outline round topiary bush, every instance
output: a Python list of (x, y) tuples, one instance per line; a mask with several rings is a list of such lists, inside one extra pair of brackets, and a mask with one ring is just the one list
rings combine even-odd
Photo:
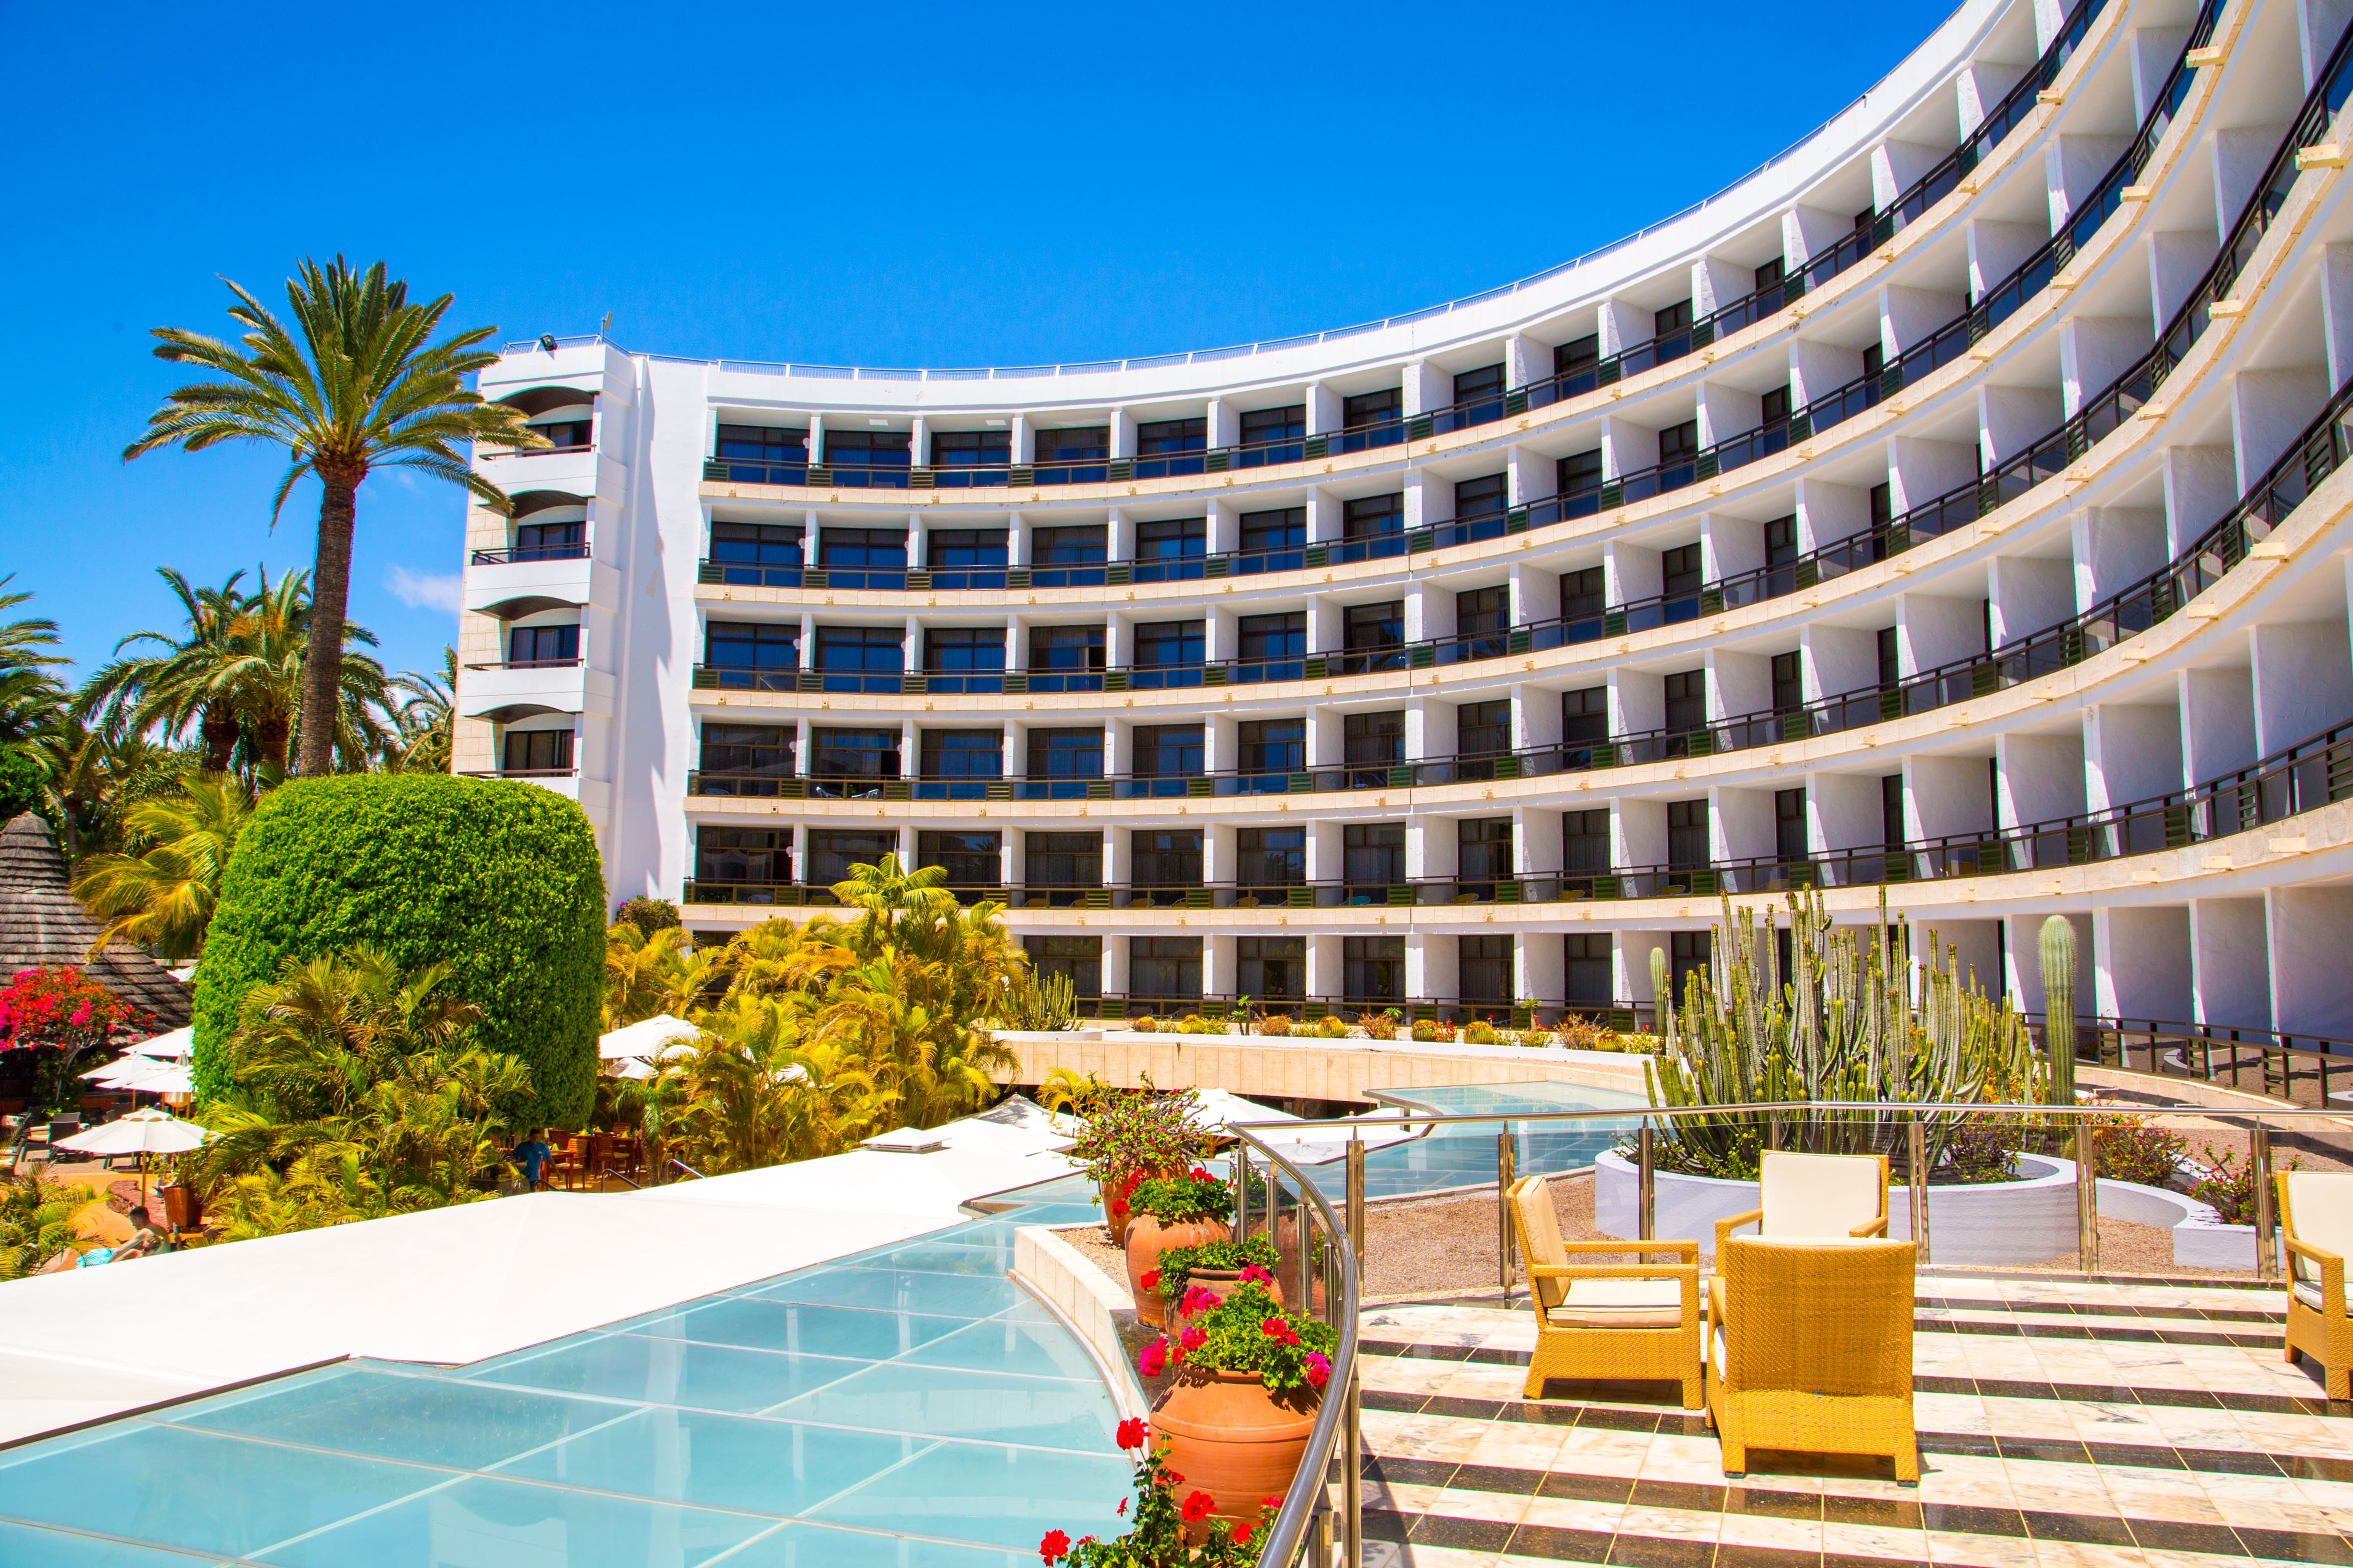
[(198, 973), (195, 1005), (195, 1072), (200, 1092), (213, 1091), (220, 1051), (250, 985), (275, 977), (285, 959), (318, 957), (372, 943), (406, 967), (448, 963), (458, 993), (482, 1009), (482, 1043), (527, 1062), (538, 1097), (520, 1124), (580, 1127), (593, 1104), (602, 981), (605, 895), (599, 854), (578, 805), (530, 784), (406, 773), (331, 777), (290, 783), (268, 795), (239, 837), (225, 877)]

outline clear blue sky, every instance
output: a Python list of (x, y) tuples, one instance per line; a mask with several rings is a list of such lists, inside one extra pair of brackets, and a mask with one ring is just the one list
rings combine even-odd
[[(1778, 152), (1875, 81), (1945, 17), (1945, 0), (1841, 4), (1801, 21), (1755, 5), (1294, 7), (637, 5), (44, 7), (0, 2), (0, 196), (10, 219), (0, 270), (19, 346), (0, 388), (0, 569), (62, 626), (67, 653), (86, 671), (130, 630), (173, 626), (159, 563), (214, 584), (239, 566), (308, 566), (317, 492), (299, 490), (272, 534), (267, 507), (282, 463), (263, 448), (119, 458), (179, 372), (149, 357), (151, 326), (227, 332), (221, 273), (273, 300), (303, 253), (385, 260), (421, 295), (454, 292), (453, 322), (498, 325), (504, 339), (593, 331), (605, 311), (628, 347), (695, 355), (884, 364), (1023, 363), (1138, 355), (1291, 334), (1409, 310), (1534, 272), (1678, 210)], [(432, 668), (452, 634), (462, 505), (451, 488), (387, 472), (362, 491), (352, 611), (380, 635), (390, 668)]]

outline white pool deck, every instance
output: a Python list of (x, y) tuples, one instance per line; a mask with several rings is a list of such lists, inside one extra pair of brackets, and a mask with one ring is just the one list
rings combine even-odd
[(951, 1123), (947, 1148), (928, 1154), (867, 1151), (628, 1194), (535, 1194), (26, 1279), (0, 1286), (0, 1445), (347, 1356), (460, 1364), (931, 1231), (962, 1219), (967, 1201), (1065, 1175), (1076, 1168), (1051, 1145), (997, 1124)]

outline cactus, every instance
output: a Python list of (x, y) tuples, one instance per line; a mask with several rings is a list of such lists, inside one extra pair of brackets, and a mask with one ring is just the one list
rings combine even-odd
[(2077, 971), (2075, 933), (2072, 921), (2063, 915), (2052, 915), (2044, 921), (2039, 936), (2039, 959), (2045, 1006), (2045, 1052), (2050, 1077), (2052, 1103), (2073, 1104), (2076, 1026), (2075, 984)]
[[(1960, 977), (1957, 953), (1937, 954), (1934, 932), (1916, 1004), (1910, 995), (1901, 955), (1889, 936), (1883, 893), (1873, 933), (1832, 927), (1819, 893), (1789, 898), (1793, 974), (1780, 973), (1775, 913), (1736, 912), (1725, 899), (1707, 974), (1692, 974), (1680, 1005), (1670, 994), (1664, 952), (1653, 950), (1652, 973), (1662, 1056), (1648, 1064), (1651, 1103), (1664, 1107), (1840, 1100), (1880, 1103), (1994, 1101), (2033, 1092), (2036, 1067), (2021, 1018)], [(1750, 1178), (1777, 1122), (1779, 1147), (1837, 1152), (1891, 1150), (1901, 1144), (1901, 1124), (1870, 1110), (1744, 1113), (1680, 1119), (1662, 1129), (1661, 1166), (1698, 1174)], [(1928, 1118), (1927, 1156), (1932, 1169), (1942, 1158), (1963, 1113)]]

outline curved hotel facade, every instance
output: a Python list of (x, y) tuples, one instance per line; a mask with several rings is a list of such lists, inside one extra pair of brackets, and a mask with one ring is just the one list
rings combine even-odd
[(2102, 1016), (2353, 1037), (2353, 643), (2348, 642), (2353, 216), (2345, 195), (2348, 0), (1970, 0), (1892, 75), (1802, 144), (1712, 200), (1544, 276), (1397, 319), (1273, 342), (1102, 363), (918, 371), (677, 359), (577, 338), (512, 345), (481, 388), (530, 412), (555, 449), (480, 459), (517, 507), (470, 516), (457, 763), (575, 795), (599, 834), (613, 895), (681, 899), (690, 928), (714, 933), (822, 905), (844, 868), (890, 849), (993, 899), (1034, 953), (1114, 1010), (1213, 1009), (1223, 1000), (1475, 1012), (1646, 1005), (1654, 949), (1678, 971), (1704, 958), (1719, 900), (1815, 887), (1843, 921), (1890, 906), (2039, 1009), (2036, 929), (2053, 911), (2077, 922), (2086, 1005)]

